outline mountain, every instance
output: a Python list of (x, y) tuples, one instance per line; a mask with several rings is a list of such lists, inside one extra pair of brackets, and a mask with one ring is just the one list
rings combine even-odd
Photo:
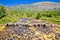
[(60, 7), (60, 3), (50, 2), (41, 2), (33, 4), (39, 9), (49, 10), (50, 9), (51, 10), (57, 8), (55, 9), (59, 9)]
[(19, 9), (24, 10), (53, 10), (60, 9), (60, 3), (52, 2), (36, 2), (38, 3), (29, 4), (25, 5), (25, 4), (14, 6), (8, 8), (14, 9), (18, 9), (21, 10)]
[(60, 9), (60, 3), (52, 2), (39, 2), (31, 4), (26, 4), (25, 6), (25, 4), (14, 6), (8, 8), (14, 9), (18, 9), (21, 10), (19, 9), (24, 10), (53, 10)]

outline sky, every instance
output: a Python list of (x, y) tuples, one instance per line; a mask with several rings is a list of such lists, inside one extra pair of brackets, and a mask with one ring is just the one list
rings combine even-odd
[(32, 4), (33, 3), (46, 1), (51, 2), (59, 2), (60, 4), (60, 0), (0, 0), (0, 4), (1, 4), (5, 6), (13, 6), (23, 4)]

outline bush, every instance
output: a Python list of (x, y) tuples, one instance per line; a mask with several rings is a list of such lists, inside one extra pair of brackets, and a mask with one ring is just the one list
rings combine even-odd
[(41, 18), (41, 17), (40, 13), (37, 13), (36, 18), (37, 19)]
[(6, 10), (4, 6), (0, 5), (0, 19), (4, 17), (5, 15), (6, 17)]

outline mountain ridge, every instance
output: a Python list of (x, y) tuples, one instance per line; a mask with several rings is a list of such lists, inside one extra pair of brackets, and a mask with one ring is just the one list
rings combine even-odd
[(9, 7), (10, 8), (15, 9), (28, 10), (51, 10), (60, 9), (60, 3), (52, 2), (36, 2), (38, 3), (28, 4), (25, 5), (24, 3), (23, 6), (21, 3), (21, 5)]

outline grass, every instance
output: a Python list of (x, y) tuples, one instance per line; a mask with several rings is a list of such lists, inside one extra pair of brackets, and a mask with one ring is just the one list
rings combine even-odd
[(16, 22), (21, 18), (33, 18), (42, 20), (43, 19), (51, 23), (60, 24), (60, 21), (57, 20), (60, 20), (60, 10), (54, 10), (42, 11), (37, 12), (35, 11), (29, 11), (17, 10), (13, 10), (6, 8), (6, 11), (7, 15), (0, 19), (0, 24), (3, 24), (11, 22)]

